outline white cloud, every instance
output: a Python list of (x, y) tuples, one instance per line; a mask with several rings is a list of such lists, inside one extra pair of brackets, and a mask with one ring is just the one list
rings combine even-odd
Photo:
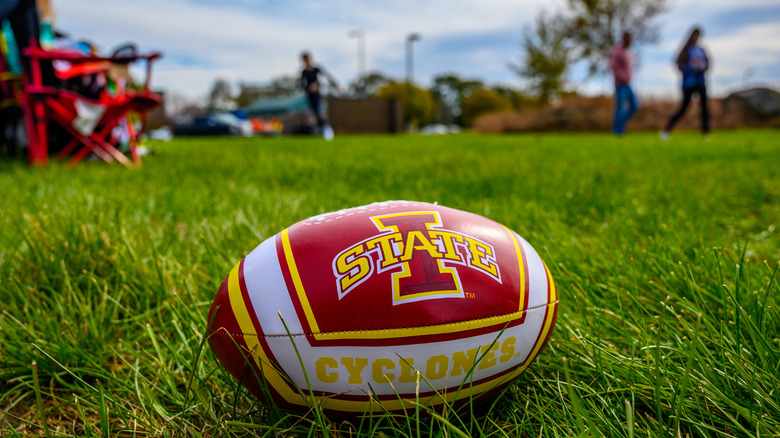
[[(187, 93), (205, 93), (215, 77), (260, 82), (286, 74), (295, 74), (299, 68), (298, 53), (304, 48), (312, 51), (336, 76), (351, 80), (356, 72), (356, 41), (348, 39), (347, 32), (355, 28), (366, 29), (367, 68), (387, 68), (390, 61), (395, 69), (387, 73), (398, 76), (403, 72), (405, 36), (411, 32), (420, 32), (424, 39), (416, 45), (417, 50), (436, 38), (456, 34), (480, 33), (497, 29), (517, 29), (518, 41), (522, 24), (530, 21), (545, 4), (544, 0), (525, 1), (493, 0), (479, 2), (437, 0), (423, 3), (410, 0), (387, 2), (364, 2), (349, 0), (322, 2), (308, 1), (290, 2), (289, 10), (265, 16), (264, 9), (274, 6), (262, 1), (244, 1), (233, 7), (218, 1), (209, 3), (180, 0), (157, 0), (113, 1), (69, 0), (58, 5), (58, 27), (76, 37), (90, 40), (106, 51), (125, 41), (134, 41), (144, 50), (162, 50), (165, 56), (159, 63), (154, 77), (156, 85)], [(479, 76), (480, 67), (491, 59), (491, 49), (487, 47), (474, 55), (463, 53), (474, 61), (462, 70), (473, 70), (472, 76)], [(195, 66), (183, 71), (179, 65), (191, 62)], [(505, 59), (496, 61), (503, 66)]]
[(771, 64), (780, 64), (780, 39), (778, 39), (778, 29), (780, 29), (780, 21), (775, 22), (758, 24), (742, 28), (730, 35), (709, 38), (707, 42), (713, 57), (713, 68), (719, 75), (728, 76), (735, 76), (742, 75), (747, 68), (755, 68), (762, 65)]
[[(551, 11), (564, 5), (565, 1), (465, 0), (397, 0), (390, 2), (347, 0), (302, 0), (282, 2), (266, 0), (63, 0), (57, 3), (58, 28), (77, 37), (94, 41), (104, 52), (126, 41), (135, 41), (143, 51), (160, 50), (165, 55), (155, 66), (153, 82), (156, 86), (187, 95), (205, 95), (217, 76), (233, 81), (264, 82), (282, 75), (296, 75), (299, 68), (298, 54), (303, 48), (308, 50), (344, 83), (354, 79), (357, 70), (356, 41), (347, 36), (349, 29), (365, 29), (368, 70), (378, 69), (392, 76), (402, 76), (404, 71), (404, 37), (411, 32), (420, 32), (423, 39), (415, 44), (415, 75), (423, 83), (439, 73), (454, 72), (466, 77), (517, 83), (515, 76), (505, 65), (520, 56), (519, 45), (523, 26), (532, 22), (542, 8)], [(704, 26), (718, 14), (736, 7), (731, 0), (682, 0), (662, 19), (662, 38), (660, 44), (645, 51), (646, 61), (637, 75), (637, 81), (649, 90), (676, 90), (678, 80), (669, 60), (691, 25), (690, 17), (697, 17)], [(780, 16), (773, 25), (768, 23), (748, 25), (725, 34), (706, 35), (705, 42), (714, 55), (713, 75), (718, 83), (742, 74), (748, 65), (760, 72), (768, 65), (776, 65), (780, 49), (775, 29), (780, 28)], [(483, 44), (466, 47), (446, 47), (446, 56), (433, 56), (433, 48), (445, 41), (466, 41), (490, 34), (503, 35), (512, 41), (479, 40)], [(741, 0), (739, 7), (771, 7), (776, 0)], [(582, 88), (610, 90), (608, 81), (596, 81)], [(426, 52), (432, 55), (430, 59), (421, 58)]]

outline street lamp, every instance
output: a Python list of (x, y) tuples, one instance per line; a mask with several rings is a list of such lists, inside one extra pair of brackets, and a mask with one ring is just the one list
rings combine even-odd
[(412, 43), (421, 39), (421, 35), (417, 33), (412, 33), (407, 35), (406, 40), (406, 67), (407, 83), (411, 85), (413, 78), (413, 62)]
[(359, 94), (363, 95), (364, 91), (364, 86), (362, 82), (364, 80), (363, 76), (365, 75), (365, 32), (361, 29), (357, 29), (349, 31), (348, 36), (351, 38), (356, 38), (358, 45), (357, 49), (358, 63), (358, 73), (357, 82)]
[(406, 75), (404, 113), (408, 123), (407, 129), (411, 131), (412, 129), (412, 125), (409, 113), (411, 106), (411, 89), (413, 78), (413, 60), (412, 43), (421, 39), (420, 34), (416, 33), (407, 34), (406, 41)]

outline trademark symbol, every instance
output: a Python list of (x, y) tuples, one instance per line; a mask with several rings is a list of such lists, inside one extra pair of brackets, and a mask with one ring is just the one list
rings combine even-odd
[(471, 292), (466, 292), (465, 295), (466, 298), (472, 299), (476, 297), (475, 293)]

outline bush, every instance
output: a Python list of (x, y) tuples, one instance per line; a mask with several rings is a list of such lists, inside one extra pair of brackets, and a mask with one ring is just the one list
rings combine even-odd
[(462, 106), (462, 111), (463, 123), (470, 127), (478, 116), (488, 113), (494, 113), (510, 111), (512, 108), (512, 103), (507, 97), (494, 91), (486, 89), (480, 88), (472, 91), (468, 96), (463, 99)]
[(400, 99), (402, 103), (404, 122), (413, 126), (421, 126), (432, 122), (435, 114), (435, 102), (430, 91), (406, 83), (390, 82), (378, 90), (374, 97), (385, 99), (395, 98)]
[[(487, 133), (497, 133), (539, 131), (610, 131), (612, 122), (614, 105), (612, 96), (599, 96), (595, 97), (566, 99), (555, 105), (542, 108), (511, 113), (484, 113), (475, 119), (473, 125), (477, 130)], [(640, 108), (626, 126), (629, 131), (652, 130), (660, 131), (674, 112), (679, 108), (679, 100), (666, 100), (640, 97)], [(740, 109), (736, 108), (725, 111), (722, 99), (711, 99), (708, 106), (712, 128), (734, 128), (744, 126), (773, 126), (770, 119), (759, 125), (752, 118), (750, 124), (738, 113)], [(684, 115), (678, 122), (674, 129), (700, 129), (699, 100), (693, 100)]]

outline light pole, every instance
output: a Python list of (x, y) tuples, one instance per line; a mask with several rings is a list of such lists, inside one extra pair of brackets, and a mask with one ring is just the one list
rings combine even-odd
[(411, 107), (411, 89), (413, 78), (413, 58), (412, 43), (421, 39), (420, 33), (411, 33), (407, 35), (405, 47), (406, 49), (406, 74), (405, 95), (404, 116), (407, 120), (408, 124), (407, 130), (412, 131), (412, 123), (409, 115), (409, 111)]
[(364, 92), (364, 84), (361, 82), (364, 80), (365, 70), (365, 32), (361, 29), (357, 29), (355, 30), (350, 30), (348, 36), (351, 38), (356, 38), (358, 45), (357, 49), (358, 63), (358, 74), (357, 81), (358, 93), (363, 96)]
[(411, 84), (413, 80), (413, 58), (412, 43), (421, 39), (420, 34), (416, 33), (412, 33), (407, 35), (406, 42), (406, 67), (407, 83)]

